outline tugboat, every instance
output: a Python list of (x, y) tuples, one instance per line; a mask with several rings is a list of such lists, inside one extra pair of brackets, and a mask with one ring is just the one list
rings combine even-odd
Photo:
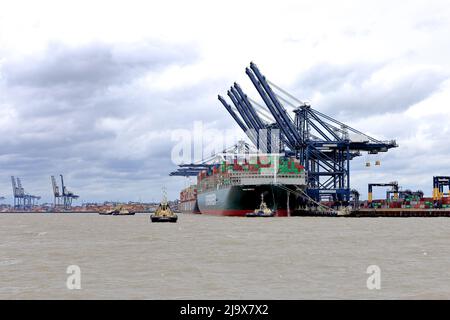
[(123, 206), (124, 205), (118, 205), (120, 206), (116, 206), (114, 209), (106, 211), (107, 212), (101, 212), (98, 214), (103, 215), (135, 215), (135, 212), (131, 211), (130, 211)]
[(265, 195), (261, 194), (261, 200), (260, 207), (254, 210), (254, 212), (247, 213), (246, 216), (247, 217), (271, 217), (275, 216), (276, 212), (277, 211), (271, 210), (273, 209), (268, 208), (267, 204), (264, 201), (264, 196)]
[(162, 201), (159, 205), (154, 214), (151, 215), (151, 222), (171, 222), (173, 223), (177, 222), (178, 217), (171, 209), (167, 201), (167, 199), (165, 195), (164, 196)]
[(129, 210), (124, 206), (117, 206), (112, 213), (112, 215), (135, 215), (135, 212)]

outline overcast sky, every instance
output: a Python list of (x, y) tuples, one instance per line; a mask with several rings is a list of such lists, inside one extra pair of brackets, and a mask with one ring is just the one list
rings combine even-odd
[[(83, 1), (0, 1), (0, 194), (11, 200), (10, 175), (20, 176), (27, 192), (43, 196), (43, 201), (52, 201), (50, 175), (63, 173), (69, 188), (81, 196), (81, 201), (125, 200), (144, 201), (159, 200), (163, 184), (173, 199), (186, 183), (184, 178), (167, 176), (175, 167), (170, 158), (175, 142), (170, 140), (173, 129), (193, 129), (194, 121), (202, 121), (205, 126), (224, 131), (238, 127), (216, 98), (237, 80), (249, 96), (258, 97), (244, 71), (250, 61), (254, 61), (268, 78), (319, 110), (379, 139), (396, 139), (400, 147), (378, 157), (362, 157), (352, 162), (352, 185), (366, 197), (367, 183), (397, 180), (404, 188), (421, 189), (430, 196), (433, 175), (449, 175), (450, 137), (450, 6), (448, 1), (247, 1)], [(381, 160), (382, 166), (365, 168), (365, 160)]]

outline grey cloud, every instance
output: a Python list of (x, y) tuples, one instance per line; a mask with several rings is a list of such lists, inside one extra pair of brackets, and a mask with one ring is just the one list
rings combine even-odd
[[(442, 82), (446, 80), (450, 75), (443, 70), (437, 70), (432, 68), (419, 70), (394, 82), (388, 86), (375, 82), (370, 81), (373, 75), (388, 65), (380, 63), (378, 64), (361, 64), (337, 66), (327, 64), (315, 66), (300, 75), (293, 90), (302, 100), (311, 101), (315, 108), (333, 115), (356, 118), (376, 114), (382, 114), (390, 112), (401, 112), (406, 110), (411, 106), (425, 99), (438, 90)], [(317, 93), (322, 94), (316, 100), (312, 100)]]
[[(399, 147), (392, 149), (388, 152), (370, 156), (364, 155), (352, 161), (352, 185), (362, 192), (363, 197), (367, 198), (367, 183), (374, 182), (398, 181), (400, 186), (406, 189), (420, 190), (424, 191), (427, 196), (431, 196), (432, 186), (432, 177), (435, 175), (448, 175), (448, 154), (450, 154), (450, 147), (447, 142), (447, 138), (449, 131), (449, 126), (446, 121), (439, 115), (429, 115), (420, 119), (410, 118), (406, 117), (400, 121), (394, 117), (383, 119), (383, 125), (378, 129), (381, 132), (395, 127), (397, 132), (395, 137), (399, 143)], [(365, 167), (365, 160), (369, 161), (373, 164), (375, 159), (381, 160), (381, 167), (372, 166), (369, 168)], [(424, 128), (420, 126), (427, 123), (432, 124), (442, 123), (439, 125), (431, 125)], [(416, 137), (419, 129), (421, 138)], [(384, 196), (380, 192), (377, 196)]]
[[(23, 86), (46, 87), (73, 85), (81, 85), (85, 88), (103, 86), (118, 83), (126, 83), (140, 74), (159, 70), (173, 63), (184, 64), (193, 62), (197, 56), (192, 47), (171, 46), (166, 44), (154, 42), (139, 44), (125, 44), (113, 45), (97, 43), (76, 48), (71, 48), (58, 43), (50, 44), (46, 51), (38, 56), (24, 58), (4, 66), (3, 71), (8, 84), (14, 86)], [(73, 92), (72, 86), (69, 92)]]
[[(171, 45), (158, 42), (147, 43), (114, 45), (94, 44), (76, 48), (67, 47), (61, 44), (51, 44), (44, 53), (18, 60), (5, 56), (0, 72), (0, 108), (11, 113), (11, 120), (0, 128), (0, 142), (2, 146), (0, 157), (0, 195), (10, 195), (9, 175), (21, 176), (29, 192), (42, 195), (44, 201), (51, 201), (49, 175), (64, 173), (70, 186), (82, 196), (82, 201), (95, 200), (136, 200), (136, 194), (139, 189), (143, 200), (160, 191), (161, 182), (172, 184), (167, 175), (174, 167), (169, 158), (172, 145), (170, 138), (170, 129), (190, 126), (198, 111), (204, 109), (208, 100), (203, 97), (213, 89), (201, 85), (185, 87), (167, 92), (150, 87), (145, 88), (135, 82), (149, 73), (161, 72), (173, 65), (186, 65), (196, 63), (198, 56), (196, 46)], [(170, 196), (175, 197), (179, 191), (177, 187)], [(202, 113), (207, 117), (212, 115), (212, 111)]]
[(151, 43), (110, 45), (106, 44), (93, 44), (77, 48), (73, 48), (58, 44), (49, 45), (46, 51), (37, 56), (23, 57), (17, 60), (9, 59), (0, 70), (4, 82), (7, 87), (6, 96), (12, 96), (17, 102), (16, 107), (18, 112), (35, 117), (47, 117), (52, 114), (71, 113), (73, 116), (88, 109), (96, 108), (113, 116), (122, 116), (127, 110), (121, 98), (128, 93), (132, 102), (133, 82), (146, 74), (161, 71), (171, 65), (183, 65), (193, 63), (197, 60), (197, 49), (192, 46), (169, 45), (157, 42)]
[(301, 73), (297, 81), (295, 86), (298, 87), (298, 91), (303, 92), (306, 94), (316, 91), (326, 92), (333, 91), (345, 84), (358, 85), (366, 79), (377, 70), (383, 66), (383, 64), (364, 64), (342, 65), (334, 65), (326, 63), (316, 65)]

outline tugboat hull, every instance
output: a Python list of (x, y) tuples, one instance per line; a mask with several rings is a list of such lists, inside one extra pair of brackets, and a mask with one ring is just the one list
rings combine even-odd
[(165, 222), (176, 223), (178, 218), (175, 214), (175, 216), (158, 216), (152, 215), (151, 218), (151, 222)]
[(252, 212), (246, 214), (246, 217), (274, 217), (276, 214), (276, 212), (269, 213), (269, 214), (261, 212), (256, 212), (258, 213)]
[(122, 213), (118, 212), (120, 213), (113, 213), (111, 214), (117, 216), (130, 215), (135, 215), (135, 214), (134, 212)]

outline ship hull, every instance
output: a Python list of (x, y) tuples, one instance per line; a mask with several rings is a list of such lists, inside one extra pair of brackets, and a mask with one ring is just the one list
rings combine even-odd
[(195, 198), (194, 200), (184, 201), (179, 203), (179, 211), (183, 213), (190, 213), (199, 214), (200, 212), (200, 211), (197, 204), (197, 200)]
[(264, 194), (264, 200), (268, 207), (276, 211), (276, 216), (286, 216), (291, 215), (296, 207), (296, 198), (293, 193), (289, 193), (285, 190), (275, 185), (246, 185), (244, 186), (232, 186), (210, 191), (202, 192), (197, 195), (198, 208), (202, 214), (225, 216), (244, 216), (258, 208), (261, 202), (261, 194)]

